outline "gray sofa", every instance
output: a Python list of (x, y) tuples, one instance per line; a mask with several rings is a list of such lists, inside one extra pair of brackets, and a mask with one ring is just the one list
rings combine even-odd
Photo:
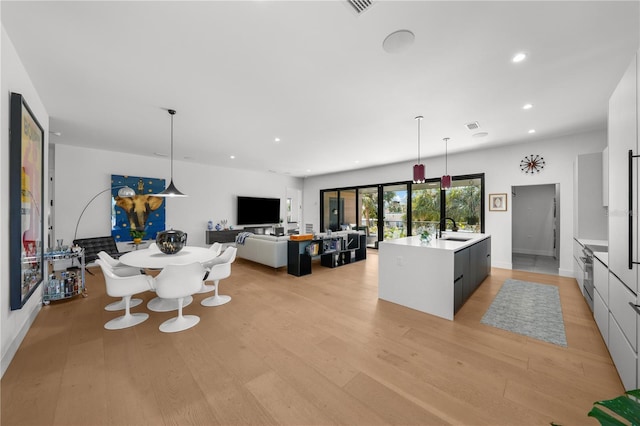
[(243, 244), (236, 243), (238, 257), (260, 263), (275, 268), (287, 266), (287, 246), (288, 236), (259, 235), (255, 234), (246, 237)]

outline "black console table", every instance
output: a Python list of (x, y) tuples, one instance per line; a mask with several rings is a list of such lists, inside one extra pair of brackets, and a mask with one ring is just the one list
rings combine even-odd
[(366, 259), (366, 234), (353, 233), (346, 236), (328, 237), (322, 239), (300, 240), (288, 240), (288, 273), (297, 276), (303, 276), (311, 273), (311, 259), (320, 256), (322, 266), (333, 268), (339, 266), (353, 262)]
[(205, 240), (206, 244), (212, 244), (216, 242), (223, 243), (234, 243), (237, 235), (244, 230), (232, 230), (210, 231), (207, 230), (206, 233)]

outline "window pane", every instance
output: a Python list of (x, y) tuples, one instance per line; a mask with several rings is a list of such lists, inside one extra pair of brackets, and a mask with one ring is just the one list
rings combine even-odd
[(391, 239), (407, 237), (407, 184), (397, 185), (385, 186), (383, 190), (384, 224), (384, 239)]
[[(469, 179), (453, 180), (451, 189), (446, 191), (446, 212), (445, 217), (450, 217), (455, 221), (460, 231), (475, 232), (480, 232), (481, 226), (481, 178)], [(453, 224), (447, 220), (446, 226), (447, 230), (451, 230)]]
[(359, 225), (361, 229), (365, 230), (367, 237), (367, 247), (376, 247), (376, 243), (378, 240), (378, 230), (377, 226), (378, 218), (378, 187), (370, 187), (368, 188), (362, 188), (358, 190), (359, 196), (360, 216)]
[(437, 230), (439, 226), (440, 216), (440, 184), (438, 180), (435, 182), (428, 182), (421, 184), (412, 184), (412, 220), (411, 235), (419, 235), (423, 229), (427, 229), (433, 226), (433, 231)]
[(356, 199), (356, 192), (354, 188), (350, 190), (341, 190), (340, 193), (341, 202), (340, 204), (341, 208), (340, 215), (340, 224), (342, 229), (347, 227), (354, 230), (357, 224)]

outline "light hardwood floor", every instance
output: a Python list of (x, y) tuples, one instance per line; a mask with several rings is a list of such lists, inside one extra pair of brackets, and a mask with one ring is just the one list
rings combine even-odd
[[(564, 425), (598, 424), (586, 416), (594, 401), (622, 395), (623, 389), (591, 314), (573, 279), (525, 272), (495, 269), (451, 322), (377, 299), (378, 252), (370, 249), (367, 260), (331, 270), (314, 263), (312, 276), (296, 277), (239, 258), (233, 265), (231, 277), (221, 282), (221, 293), (234, 297), (229, 304), (209, 309), (198, 304), (206, 295), (196, 295), (184, 313), (200, 315), (201, 321), (194, 329), (174, 334), (160, 333), (158, 325), (176, 313), (150, 313), (150, 319), (136, 327), (118, 331), (105, 331), (103, 323), (121, 314), (102, 310), (112, 299), (104, 294), (104, 280), (98, 268), (87, 280), (89, 296), (44, 306), (1, 382), (1, 420), (3, 425), (166, 425), (267, 424), (310, 425), (340, 424), (359, 425), (389, 424), (546, 425), (553, 422)], [(512, 278), (559, 286), (568, 344), (565, 348), (479, 324), (505, 279)], [(141, 294), (146, 303), (132, 310), (143, 313), (153, 293)]]

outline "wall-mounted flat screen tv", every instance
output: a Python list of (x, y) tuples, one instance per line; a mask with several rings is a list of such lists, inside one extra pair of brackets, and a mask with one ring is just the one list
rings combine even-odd
[(265, 198), (237, 196), (237, 225), (244, 225), (275, 224), (280, 222), (280, 199), (276, 198)]

